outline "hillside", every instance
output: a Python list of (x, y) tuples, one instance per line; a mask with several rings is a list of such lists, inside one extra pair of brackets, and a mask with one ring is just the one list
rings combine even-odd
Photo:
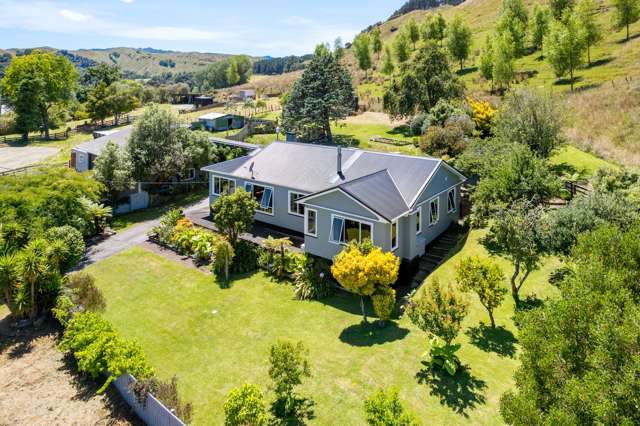
[[(640, 113), (640, 21), (631, 26), (632, 40), (624, 42), (624, 31), (612, 29), (612, 8), (610, 0), (599, 0), (598, 19), (603, 28), (604, 40), (592, 49), (593, 66), (577, 70), (576, 93), (571, 93), (567, 80), (558, 80), (547, 62), (542, 59), (539, 51), (519, 59), (516, 63), (519, 84), (524, 84), (557, 93), (567, 104), (569, 115), (567, 134), (569, 140), (583, 149), (592, 150), (599, 154), (629, 165), (640, 166), (640, 124), (637, 118)], [(489, 93), (490, 84), (482, 79), (476, 66), (486, 37), (491, 32), (500, 12), (502, 0), (468, 0), (457, 6), (443, 6), (436, 9), (449, 21), (456, 15), (461, 15), (471, 27), (473, 34), (471, 57), (460, 74), (473, 96), (488, 97), (500, 101)], [(364, 82), (364, 73), (355, 69), (355, 60), (350, 53), (346, 59), (356, 78), (360, 95), (371, 108), (379, 109), (385, 78), (378, 73)], [(416, 10), (379, 24), (384, 42), (392, 42), (403, 26), (412, 18), (419, 22), (434, 11)], [(544, 2), (537, 0), (523, 0), (530, 10), (534, 4)]]

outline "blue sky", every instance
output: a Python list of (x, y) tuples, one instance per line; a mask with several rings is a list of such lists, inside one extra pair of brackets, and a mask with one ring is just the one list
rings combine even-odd
[(310, 53), (318, 42), (331, 41), (340, 36), (346, 41), (370, 24), (386, 19), (404, 0), (325, 0), (321, 1), (295, 0), (196, 1), (140, 0), (62, 1), (0, 0), (0, 48), (49, 46), (64, 49), (120, 47), (150, 47), (173, 50), (277, 56)]

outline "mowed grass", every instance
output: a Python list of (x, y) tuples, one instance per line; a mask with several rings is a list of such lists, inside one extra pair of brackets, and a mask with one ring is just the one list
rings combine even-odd
[[(229, 389), (247, 382), (259, 385), (269, 401), (273, 399), (268, 372), (268, 348), (278, 339), (301, 341), (308, 347), (313, 376), (298, 390), (316, 401), (314, 425), (363, 425), (362, 405), (365, 398), (380, 387), (396, 386), (405, 404), (427, 424), (468, 424), (491, 425), (503, 423), (499, 415), (499, 399), (501, 394), (513, 386), (512, 376), (517, 365), (515, 331), (511, 318), (514, 309), (510, 301), (497, 311), (497, 323), (505, 328), (492, 333), (479, 326), (480, 321), (487, 321), (486, 313), (474, 297), (469, 297), (471, 308), (459, 341), (463, 345), (459, 355), (466, 367), (454, 380), (443, 374), (430, 374), (419, 361), (427, 346), (427, 336), (415, 328), (405, 316), (385, 328), (361, 326), (358, 299), (343, 292), (321, 302), (306, 302), (294, 300), (292, 286), (274, 282), (260, 273), (236, 278), (229, 289), (221, 289), (212, 277), (140, 248), (135, 248), (87, 268), (108, 300), (105, 316), (125, 335), (140, 342), (160, 377), (167, 379), (177, 374), (182, 397), (194, 404), (194, 425), (223, 423), (222, 407)], [(477, 239), (481, 231), (474, 231), (458, 255), (442, 266), (437, 272), (442, 278), (451, 279), (455, 263), (461, 255), (482, 252)], [(545, 282), (554, 262), (533, 275), (523, 291), (543, 296), (553, 293)]]
[(570, 174), (577, 174), (582, 178), (592, 177), (599, 169), (616, 169), (620, 167), (616, 164), (598, 157), (588, 152), (582, 151), (575, 147), (570, 145), (566, 145), (550, 158), (550, 162), (561, 169), (565, 169)]

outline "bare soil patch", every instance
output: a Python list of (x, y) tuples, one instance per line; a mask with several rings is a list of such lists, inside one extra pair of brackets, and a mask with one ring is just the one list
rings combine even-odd
[(381, 112), (376, 112), (368, 111), (361, 114), (349, 117), (344, 121), (348, 123), (359, 124), (382, 124), (392, 126), (398, 126), (406, 123), (405, 121), (399, 120), (398, 121), (391, 119), (389, 115)]
[(142, 424), (114, 388), (110, 388), (102, 395), (96, 395), (96, 391), (101, 385), (78, 373), (73, 358), (60, 352), (57, 346), (60, 335), (60, 328), (54, 320), (48, 320), (37, 328), (30, 327), (19, 330), (11, 327), (9, 318), (0, 311), (0, 390), (0, 425), (138, 425)]

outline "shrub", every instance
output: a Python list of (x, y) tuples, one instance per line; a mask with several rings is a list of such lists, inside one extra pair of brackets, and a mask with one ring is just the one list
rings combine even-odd
[(171, 210), (161, 217), (160, 224), (152, 229), (152, 234), (155, 234), (160, 242), (160, 243), (168, 245), (171, 244), (171, 237), (174, 230), (178, 223), (182, 217), (181, 211), (177, 209)]
[(372, 299), (374, 311), (379, 318), (381, 323), (383, 323), (391, 318), (395, 308), (396, 300), (396, 293), (394, 289), (387, 287), (380, 287), (371, 297)]
[(454, 157), (460, 154), (466, 148), (467, 142), (463, 128), (458, 123), (453, 122), (447, 123), (444, 127), (434, 126), (430, 127), (426, 133), (420, 140), (420, 147), (423, 152), (435, 156), (445, 156)]
[(266, 426), (268, 423), (268, 416), (263, 399), (263, 395), (259, 388), (255, 385), (249, 384), (245, 384), (240, 387), (231, 390), (224, 405), (225, 419), (225, 426)]
[(231, 269), (232, 273), (241, 274), (253, 272), (258, 269), (258, 259), (263, 251), (260, 246), (244, 240), (238, 240), (235, 247), (235, 255)]
[(301, 341), (296, 344), (286, 341), (279, 341), (270, 348), (270, 360), (269, 375), (274, 383), (274, 391), (276, 395), (276, 401), (274, 405), (274, 411), (279, 418), (285, 418), (302, 414), (299, 410), (303, 408), (301, 405), (302, 400), (295, 395), (294, 390), (296, 386), (302, 384), (302, 379), (311, 376), (309, 365), (307, 358), (308, 351)]
[(186, 403), (180, 399), (177, 383), (179, 379), (175, 376), (169, 381), (162, 381), (155, 377), (151, 377), (147, 379), (138, 380), (130, 384), (130, 389), (134, 394), (138, 403), (145, 406), (148, 394), (151, 394), (159, 400), (166, 407), (170, 410), (185, 423), (190, 424), (192, 419), (193, 408), (191, 403)]
[(96, 393), (102, 393), (110, 383), (127, 371), (138, 379), (145, 379), (153, 375), (153, 370), (149, 365), (139, 345), (133, 341), (123, 339), (113, 328), (109, 322), (101, 318), (98, 314), (87, 312), (77, 314), (68, 324), (60, 345), (62, 350), (73, 354), (78, 364), (79, 371), (87, 373), (95, 380), (100, 374), (109, 373), (107, 380)]
[(76, 272), (68, 276), (66, 284), (69, 289), (73, 292), (73, 300), (83, 311), (104, 311), (106, 305), (106, 301), (100, 290), (95, 284), (93, 276), (85, 272)]
[(434, 107), (430, 109), (429, 113), (430, 117), (430, 124), (438, 126), (443, 126), (450, 117), (458, 115), (466, 115), (466, 112), (462, 109), (454, 105), (450, 102), (441, 98)]
[(334, 288), (329, 278), (330, 274), (327, 266), (322, 264), (322, 261), (317, 261), (312, 258), (307, 256), (301, 267), (293, 275), (295, 285), (294, 292), (297, 299), (302, 300), (317, 300), (325, 298), (333, 294)]
[(415, 116), (411, 121), (409, 125), (411, 135), (415, 136), (419, 136), (423, 134), (423, 129), (426, 122), (427, 124), (427, 129), (429, 124), (429, 116), (423, 113)]
[(75, 228), (69, 225), (65, 225), (63, 226), (55, 227), (48, 229), (45, 235), (46, 239), (52, 242), (57, 240), (63, 244), (63, 255), (59, 260), (59, 267), (61, 272), (67, 272), (77, 265), (83, 257), (86, 247), (81, 233)]
[(368, 425), (373, 426), (416, 426), (420, 424), (412, 413), (408, 412), (402, 404), (399, 398), (397, 389), (392, 388), (386, 391), (381, 389), (367, 399), (364, 404), (365, 419)]
[(230, 269), (235, 255), (233, 247), (225, 238), (219, 238), (213, 245), (212, 255), (213, 257), (212, 272), (216, 274), (224, 273), (225, 278), (228, 282)]
[(471, 117), (480, 133), (481, 136), (486, 138), (492, 135), (492, 129), (493, 117), (495, 116), (496, 110), (488, 102), (479, 100), (468, 99), (468, 103), (472, 111)]

